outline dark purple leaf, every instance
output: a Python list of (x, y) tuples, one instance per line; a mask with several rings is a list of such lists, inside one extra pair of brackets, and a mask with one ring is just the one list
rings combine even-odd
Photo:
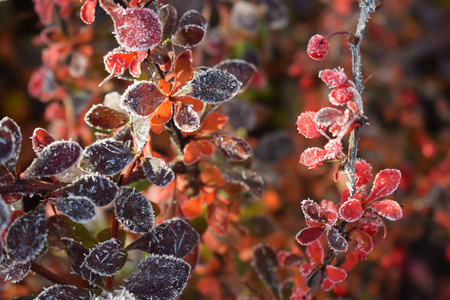
[(86, 289), (84, 289), (69, 285), (54, 285), (42, 291), (35, 300), (53, 300), (57, 299), (72, 300), (90, 300), (95, 294)]
[(15, 121), (8, 117), (4, 117), (0, 122), (0, 126), (3, 128), (8, 128), (13, 135), (14, 137), (13, 143), (14, 141), (13, 153), (9, 160), (8, 161), (4, 163), (7, 169), (11, 171), (15, 172), (16, 166), (19, 156), (21, 148), (22, 136), (19, 127)]
[(242, 83), (241, 90), (248, 84), (253, 75), (256, 71), (256, 67), (252, 64), (244, 60), (238, 59), (229, 59), (231, 60), (226, 60), (219, 63), (214, 68), (223, 70), (235, 76), (238, 81)]
[(92, 173), (97, 173), (108, 176), (113, 175), (121, 171), (132, 161), (134, 156), (131, 150), (124, 143), (110, 139), (104, 139), (96, 142), (85, 149), (82, 154), (79, 163), (79, 167), (84, 171)]
[(150, 232), (143, 235), (128, 246), (126, 250), (139, 250), (154, 254), (159, 254), (172, 255), (181, 258), (185, 257), (195, 246), (199, 241), (199, 234), (186, 222), (178, 218), (174, 218), (158, 225)]
[(162, 8), (163, 14), (164, 12), (163, 25), (163, 35), (162, 40), (167, 40), (172, 34), (175, 29), (175, 27), (177, 20), (177, 11), (175, 7), (171, 5), (167, 5)]
[(120, 244), (116, 239), (113, 238), (100, 244), (89, 252), (85, 259), (84, 265), (93, 272), (100, 275), (105, 276), (110, 276), (116, 274), (125, 264), (127, 259), (127, 255), (126, 251), (122, 248)]
[(95, 205), (87, 197), (74, 195), (67, 195), (69, 196), (52, 199), (52, 203), (54, 203), (57, 209), (62, 213), (66, 215), (71, 219), (76, 222), (85, 223), (94, 219), (96, 215)]
[(0, 195), (0, 232), (8, 226), (10, 219), (10, 211), (8, 207), (3, 199), (3, 196)]
[(187, 282), (190, 272), (190, 265), (181, 259), (171, 256), (150, 254), (147, 258), (140, 263), (136, 269), (125, 281), (122, 285), (123, 287), (135, 295), (138, 299), (145, 300), (160, 300), (175, 299), (183, 290)]
[(194, 10), (189, 10), (184, 13), (181, 18), (178, 26), (179, 28), (184, 27), (190, 25), (196, 25), (206, 30), (207, 26), (207, 22), (206, 20), (198, 11)]
[(223, 178), (228, 182), (234, 184), (238, 184), (246, 187), (249, 191), (252, 196), (259, 199), (262, 196), (264, 184), (262, 177), (255, 172), (244, 168), (239, 166), (234, 166), (232, 167), (224, 167), (222, 173)]
[(71, 239), (82, 242), (84, 246), (89, 248), (94, 247), (97, 242), (91, 235), (91, 233), (81, 224), (77, 223), (73, 221), (69, 217), (59, 214), (61, 215), (54, 215), (48, 218), (46, 226), (47, 228), (49, 245), (52, 247), (56, 247), (62, 250), (66, 249), (61, 238), (65, 237)]
[(154, 212), (150, 201), (142, 194), (128, 187), (121, 187), (118, 195), (114, 203), (114, 210), (116, 215), (116, 219), (127, 229), (133, 232), (142, 233), (147, 233), (153, 228), (155, 220), (154, 217)]
[(34, 159), (32, 164), (26, 169), (22, 175), (23, 179), (38, 177), (53, 176), (66, 170), (76, 163), (80, 157), (82, 149), (76, 142), (70, 141), (56, 141), (43, 149), (41, 153)]
[(230, 122), (235, 129), (240, 127), (245, 128), (247, 132), (251, 131), (255, 128), (257, 120), (256, 113), (252, 106), (248, 102), (240, 101), (228, 101), (225, 106), (225, 114), (227, 115)]
[(127, 145), (132, 145), (133, 139), (132, 131), (131, 130), (130, 126), (125, 126), (125, 127), (121, 129), (117, 132), (114, 134), (113, 139), (117, 141), (125, 143)]
[(42, 249), (46, 240), (46, 224), (45, 205), (39, 205), (38, 207), (15, 220), (10, 227), (6, 236), (6, 251), (11, 259), (22, 262), (28, 261), (36, 256)]
[(276, 298), (279, 298), (279, 282), (277, 274), (277, 269), (278, 263), (277, 256), (273, 249), (266, 245), (260, 245), (255, 248), (253, 252), (253, 259), (252, 263), (258, 274), (261, 280), (265, 283)]
[(120, 112), (101, 104), (91, 106), (91, 109), (86, 113), (85, 118), (85, 122), (90, 126), (99, 129), (113, 129), (120, 128), (128, 122), (128, 116), (125, 114)]
[(41, 128), (36, 128), (33, 133), (32, 138), (32, 146), (34, 151), (38, 156), (42, 151), (43, 149), (55, 141), (54, 139), (45, 129)]
[(125, 289), (119, 289), (112, 291), (104, 290), (100, 296), (96, 297), (95, 300), (115, 300), (113, 299), (120, 300), (138, 300), (135, 296)]
[(31, 265), (31, 261), (20, 262), (10, 259), (9, 259), (5, 256), (4, 255), (3, 259), (0, 264), (0, 276), (6, 280), (15, 283), (20, 281), (26, 277), (30, 270)]
[(146, 157), (142, 164), (143, 169), (146, 176), (152, 184), (160, 187), (164, 187), (171, 183), (175, 179), (175, 175), (172, 169), (166, 165), (166, 164), (162, 159), (151, 157)]
[(233, 137), (215, 136), (212, 140), (214, 143), (221, 151), (226, 157), (232, 161), (241, 161), (245, 160), (252, 155), (252, 149), (244, 139), (237, 137)]
[(205, 18), (201, 14), (194, 10), (190, 10), (183, 14), (177, 29), (171, 40), (176, 45), (187, 48), (193, 47), (197, 45), (202, 41), (206, 34), (207, 22)]
[(51, 195), (52, 197), (61, 196), (80, 196), (87, 197), (91, 201), (97, 206), (104, 206), (110, 204), (114, 200), (117, 195), (119, 189), (115, 183), (108, 179), (104, 177), (100, 176), (89, 175), (85, 176), (71, 184), (53, 192)]
[(302, 209), (305, 216), (306, 217), (312, 221), (326, 223), (328, 219), (326, 212), (318, 205), (315, 201), (307, 199), (302, 201)]
[(182, 103), (178, 102), (176, 106), (175, 105), (175, 110), (173, 119), (176, 127), (182, 131), (187, 132), (193, 132), (200, 128), (200, 118), (198, 114), (194, 111), (191, 105), (186, 105)]
[(137, 81), (137, 82), (129, 86), (123, 94), (121, 98), (122, 106), (128, 111), (137, 115), (145, 117), (149, 116), (158, 108), (161, 103), (163, 103), (167, 96), (162, 93), (157, 86), (153, 82), (147, 81)]
[(241, 31), (247, 35), (253, 36), (257, 34), (259, 29), (259, 24), (258, 7), (254, 4), (250, 2), (244, 1), (236, 1), (233, 6), (230, 13), (230, 22), (232, 26), (235, 30)]
[(340, 234), (336, 228), (332, 227), (331, 226), (328, 230), (327, 235), (327, 240), (330, 247), (336, 251), (343, 252), (341, 251), (346, 251), (348, 247), (348, 244), (345, 238)]
[(268, 23), (270, 28), (275, 30), (283, 28), (287, 26), (289, 19), (288, 11), (285, 3), (281, 0), (259, 0), (258, 3), (264, 13), (264, 18)]
[[(19, 201), (25, 194), (24, 188), (23, 190), (20, 185), (16, 184), (14, 185), (16, 193), (18, 194), (9, 194), (11, 193), (5, 194), (0, 194), (0, 198), (7, 204), (10, 204)], [(1, 177), (0, 178), (0, 185), (5, 184), (10, 184), (15, 182), (15, 180), (11, 173), (8, 173)], [(33, 188), (32, 187), (30, 193), (31, 193), (35, 192)]]
[(235, 76), (225, 71), (217, 69), (208, 69), (195, 75), (193, 79), (185, 85), (181, 91), (188, 89), (188, 95), (209, 104), (218, 104), (229, 100), (238, 93), (242, 82), (238, 81)]
[(262, 136), (257, 146), (254, 151), (254, 155), (256, 158), (265, 162), (272, 163), (278, 161), (282, 159), (293, 152), (295, 148), (293, 140), (289, 133), (284, 130), (277, 130), (268, 133)]
[(105, 288), (105, 284), (101, 276), (94, 273), (90, 270), (83, 264), (87, 255), (89, 254), (89, 251), (80, 243), (72, 239), (68, 238), (61, 238), (64, 243), (69, 261), (72, 271), (79, 275), (84, 279), (88, 281), (92, 284), (101, 288)]
[(15, 138), (13, 134), (9, 129), (5, 127), (1, 127), (0, 130), (0, 164), (2, 164), (6, 163), (10, 160), (11, 160), (14, 154), (15, 146)]

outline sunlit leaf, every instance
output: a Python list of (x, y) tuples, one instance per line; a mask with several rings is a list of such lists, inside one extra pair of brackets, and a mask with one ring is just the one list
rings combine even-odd
[(327, 84), (331, 87), (336, 87), (347, 83), (348, 79), (342, 68), (337, 68), (339, 69), (326, 69), (319, 72), (319, 77)]
[(325, 253), (324, 255), (324, 250), (319, 241), (315, 241), (307, 246), (306, 254), (314, 263), (318, 265), (322, 265)]
[(172, 255), (179, 258), (185, 257), (197, 244), (200, 238), (198, 233), (185, 221), (178, 218), (174, 218), (158, 225), (150, 232), (143, 235), (132, 243), (125, 249), (130, 250), (139, 250), (154, 254), (159, 254)]
[(244, 139), (237, 137), (233, 137), (215, 136), (212, 140), (214, 143), (221, 151), (226, 157), (232, 161), (241, 161), (245, 160), (253, 154), (252, 149)]
[(215, 150), (215, 145), (209, 141), (205, 140), (193, 140), (188, 143), (183, 150), (184, 156), (183, 160), (184, 164), (188, 165), (192, 164), (196, 162), (203, 156), (207, 156), (213, 154)]
[(192, 79), (193, 75), (193, 63), (192, 54), (191, 50), (185, 50), (177, 56), (174, 65), (174, 69), (175, 79), (171, 93), (171, 94), (175, 94), (184, 84)]
[(334, 266), (330, 265), (328, 265), (325, 270), (326, 275), (328, 279), (334, 283), (338, 283), (343, 281), (346, 279), (347, 275), (347, 273), (343, 270)]
[(154, 217), (154, 212), (150, 201), (142, 194), (128, 187), (121, 187), (121, 188), (114, 203), (114, 210), (116, 215), (116, 219), (127, 229), (133, 232), (143, 233), (147, 233), (153, 228), (155, 220)]
[(354, 222), (360, 219), (364, 213), (364, 211), (359, 200), (353, 199), (348, 201), (347, 201), (342, 204), (339, 209), (339, 213), (342, 218), (348, 222)]
[(39, 156), (34, 159), (32, 163), (24, 172), (21, 176), (23, 179), (37, 177), (53, 176), (66, 170), (76, 163), (80, 157), (82, 150), (78, 143), (71, 141), (56, 141), (43, 149)]
[(6, 237), (6, 251), (11, 259), (21, 262), (25, 262), (35, 257), (42, 249), (46, 240), (47, 233), (46, 230), (46, 224), (45, 205), (39, 205), (38, 207), (15, 220), (9, 228)]
[(87, 24), (91, 24), (94, 22), (95, 18), (95, 10), (98, 0), (86, 0), (82, 7), (81, 6), (80, 16), (84, 23), (85, 22)]
[(129, 86), (123, 94), (121, 98), (123, 108), (132, 113), (134, 113), (140, 116), (147, 117), (151, 115), (158, 107), (160, 105), (165, 101), (166, 97), (153, 82), (147, 81), (138, 81), (133, 84)]
[(140, 151), (142, 149), (149, 139), (149, 134), (151, 126), (148, 118), (146, 117), (142, 117), (138, 115), (132, 113), (131, 116), (131, 120), (133, 125), (134, 147), (136, 151)]
[(401, 176), (401, 172), (396, 169), (386, 169), (381, 171), (376, 175), (370, 195), (367, 198), (364, 202), (364, 205), (375, 199), (389, 195), (393, 193), (397, 188), (400, 182)]
[(111, 74), (115, 75), (116, 74), (123, 74), (130, 64), (135, 55), (134, 53), (128, 53), (116, 51), (110, 51), (110, 52), (106, 54), (103, 58), (104, 63), (106, 71), (107, 71)]
[(321, 132), (320, 130), (324, 128), (322, 128), (316, 123), (315, 118), (316, 112), (310, 111), (306, 111), (301, 113), (297, 120), (297, 129), (300, 134), (307, 138), (315, 138), (321, 136)]
[(94, 203), (89, 200), (89, 198), (83, 196), (69, 195), (68, 196), (55, 199), (51, 199), (57, 209), (64, 214), (74, 221), (81, 223), (85, 223), (94, 219), (96, 215), (96, 211)]
[(308, 148), (301, 154), (300, 159), (300, 163), (301, 163), (306, 166), (310, 169), (316, 169), (322, 165), (324, 158), (324, 150), (320, 148), (314, 147), (310, 147), (312, 148)]
[(131, 150), (124, 143), (110, 139), (105, 139), (103, 140), (97, 141), (84, 149), (79, 162), (79, 167), (85, 172), (101, 174), (106, 176), (115, 174), (121, 171), (132, 161), (134, 156)]
[(174, 180), (175, 175), (172, 169), (166, 165), (166, 164), (162, 159), (150, 157), (146, 157), (142, 164), (143, 169), (146, 176), (152, 184), (160, 187), (164, 187)]
[(396, 201), (390, 200), (380, 200), (382, 201), (377, 201), (373, 203), (368, 208), (372, 208), (375, 212), (384, 217), (392, 221), (395, 221), (402, 218), (403, 216), (402, 208), (400, 206)]
[(355, 168), (356, 186), (358, 187), (367, 184), (370, 180), (372, 176), (372, 169), (371, 165), (367, 163), (367, 162), (361, 159), (355, 162)]
[(122, 268), (125, 263), (127, 259), (127, 255), (126, 251), (122, 248), (119, 242), (114, 238), (99, 244), (98, 246), (90, 250), (89, 254), (85, 257), (84, 265), (90, 270), (96, 274), (103, 276), (110, 276), (115, 274)]
[(36, 300), (52, 300), (56, 299), (73, 300), (91, 300), (94, 293), (88, 290), (69, 285), (54, 285), (44, 290), (44, 291), (39, 294)]
[(54, 139), (45, 129), (41, 128), (36, 128), (33, 133), (32, 138), (32, 146), (34, 151), (38, 156), (42, 151), (43, 149), (55, 141)]
[(262, 177), (255, 172), (244, 168), (239, 166), (235, 166), (231, 167), (227, 167), (223, 169), (222, 175), (225, 180), (230, 183), (237, 184), (244, 186), (247, 188), (252, 196), (259, 199), (262, 195), (264, 187), (264, 183)]
[(197, 130), (200, 126), (200, 118), (198, 114), (194, 111), (191, 105), (186, 105), (180, 102), (176, 103), (173, 119), (176, 127), (182, 131), (187, 132), (193, 132)]
[(13, 283), (19, 282), (27, 276), (30, 270), (31, 266), (31, 262), (29, 261), (22, 262), (16, 261), (5, 256), (3, 256), (0, 265), (0, 277)]
[(252, 263), (258, 274), (260, 278), (269, 288), (273, 295), (277, 298), (279, 298), (279, 293), (280, 285), (277, 273), (277, 269), (278, 263), (277, 256), (274, 250), (270, 247), (266, 245), (261, 245), (254, 248), (253, 253), (253, 258)]
[(61, 240), (63, 241), (65, 246), (68, 258), (72, 271), (79, 275), (84, 279), (88, 281), (92, 284), (101, 288), (105, 288), (105, 284), (103, 280), (100, 275), (94, 273), (90, 270), (83, 264), (87, 255), (89, 254), (89, 251), (80, 243), (72, 239), (68, 238), (62, 238)]
[[(22, 136), (20, 129), (20, 128), (15, 121), (8, 117), (4, 117), (0, 122), (0, 127), (3, 128), (8, 128), (12, 134), (14, 138), (13, 141), (13, 148), (12, 155), (6, 162), (2, 162), (4, 163), (8, 170), (15, 172), (16, 166), (19, 156), (21, 148)], [(2, 151), (0, 147), (0, 152)], [(1, 138), (0, 136), (0, 140), (1, 142)], [(3, 155), (0, 156), (1, 157), (3, 157)], [(0, 161), (2, 160), (0, 157)]]
[(128, 122), (128, 116), (124, 114), (106, 106), (101, 104), (91, 106), (91, 109), (86, 113), (85, 118), (85, 122), (90, 126), (99, 129), (104, 129), (104, 130), (120, 128)]
[(190, 272), (190, 268), (189, 264), (178, 258), (172, 256), (151, 254), (141, 262), (135, 270), (125, 281), (121, 286), (123, 287), (135, 295), (138, 299), (147, 300), (158, 300), (175, 299), (183, 290), (187, 282)]
[(130, 63), (129, 67), (129, 71), (132, 76), (136, 78), (139, 78), (141, 75), (141, 64), (146, 58), (148, 54), (147, 55), (147, 51), (137, 51), (139, 52), (135, 52), (135, 54), (133, 58)]
[(241, 89), (247, 86), (256, 70), (256, 67), (252, 64), (244, 60), (238, 59), (228, 59), (230, 60), (225, 60), (214, 66), (214, 68), (220, 69), (228, 72), (229, 73), (234, 75), (238, 81), (242, 83)]
[(190, 10), (182, 15), (180, 22), (176, 31), (172, 37), (172, 42), (176, 45), (187, 48), (193, 47), (199, 44), (203, 39), (206, 33), (207, 22), (205, 18), (201, 14), (194, 10)]
[(173, 107), (171, 99), (167, 99), (163, 102), (162, 102), (154, 112), (151, 118), (151, 123), (154, 124), (164, 124), (168, 122), (172, 117), (173, 111)]
[(325, 231), (325, 227), (307, 227), (303, 229), (295, 236), (297, 240), (300, 244), (304, 245), (308, 245), (316, 241), (320, 238), (321, 238)]
[(226, 124), (228, 120), (228, 116), (218, 113), (209, 113), (203, 120), (200, 127), (199, 132), (204, 133), (213, 133), (218, 131), (222, 129)]

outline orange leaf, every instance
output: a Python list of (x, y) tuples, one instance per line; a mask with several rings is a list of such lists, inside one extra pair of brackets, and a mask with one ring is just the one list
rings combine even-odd
[(189, 105), (193, 105), (192, 109), (195, 111), (200, 111), (203, 109), (204, 103), (197, 99), (187, 96), (182, 96), (184, 97), (176, 97), (175, 99), (176, 101), (180, 101), (184, 104)]
[(219, 168), (212, 164), (207, 162), (200, 162), (199, 165), (201, 172), (200, 177), (202, 181), (205, 185), (212, 186), (219, 186), (224, 185), (225, 181), (222, 176)]
[(201, 214), (202, 210), (202, 203), (203, 203), (201, 194), (191, 198), (187, 201), (185, 201), (181, 207), (181, 209), (183, 213), (188, 219), (191, 219), (195, 218)]
[(192, 141), (187, 144), (184, 149), (184, 158), (183, 160), (186, 165), (192, 164), (199, 160), (202, 156), (204, 156), (211, 155), (215, 150), (215, 145), (212, 143), (206, 140), (200, 140), (196, 141)]
[(191, 50), (188, 49), (178, 55), (175, 61), (174, 67), (175, 79), (172, 91), (171, 90), (171, 95), (175, 94), (186, 82), (190, 81), (193, 77), (193, 67), (192, 54)]
[(168, 122), (171, 119), (172, 115), (172, 102), (168, 99), (167, 99), (155, 110), (151, 119), (151, 123), (154, 124), (164, 124)]
[(161, 79), (158, 83), (158, 87), (163, 93), (168, 95), (170, 91), (170, 83), (165, 80)]
[(164, 128), (164, 124), (150, 124), (150, 130), (157, 134), (163, 133), (162, 132)]
[(204, 118), (204, 119), (199, 130), (203, 133), (213, 133), (223, 128), (226, 124), (228, 120), (228, 117), (222, 114), (218, 113), (212, 113), (208, 115)]

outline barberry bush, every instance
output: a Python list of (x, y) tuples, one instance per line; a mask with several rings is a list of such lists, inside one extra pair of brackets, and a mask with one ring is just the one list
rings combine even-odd
[[(84, 0), (35, 0), (23, 4), (5, 1), (0, 3), (7, 12), (3, 25), (27, 24), (5, 32), (26, 32), (27, 48), (23, 48), (13, 34), (2, 35), (0, 58), (8, 57), (8, 68), (26, 71), (20, 91), (8, 86), (0, 106), (0, 231), (1, 299), (243, 299), (321, 299), (339, 296), (354, 298), (407, 298), (417, 294), (427, 298), (445, 298), (446, 269), (449, 259), (447, 194), (448, 180), (448, 147), (445, 128), (445, 95), (434, 95), (444, 86), (427, 78), (419, 84), (411, 85), (414, 69), (400, 63), (413, 60), (402, 45), (416, 30), (401, 29), (400, 25), (418, 22), (399, 13), (410, 9), (373, 0), (312, 2), (285, 0), (228, 1)], [(434, 131), (424, 125), (431, 117), (420, 115), (423, 98), (436, 97)], [(15, 13), (21, 5), (28, 6), (28, 14)], [(416, 11), (435, 11), (423, 3)], [(30, 105), (21, 104), (26, 97), (31, 96)]]

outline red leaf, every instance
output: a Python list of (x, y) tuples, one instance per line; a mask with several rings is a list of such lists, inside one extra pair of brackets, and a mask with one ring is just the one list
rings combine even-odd
[(94, 22), (95, 18), (95, 10), (98, 0), (86, 0), (86, 1), (81, 8), (80, 15), (81, 19), (87, 24), (91, 24)]
[(318, 265), (322, 265), (323, 263), (324, 255), (324, 251), (319, 241), (316, 241), (316, 242), (309, 244), (307, 247), (306, 253), (309, 258), (315, 263)]
[(252, 150), (248, 144), (244, 139), (236, 137), (229, 137), (217, 136), (212, 139), (212, 141), (221, 151), (226, 157), (232, 161), (241, 161), (245, 160), (252, 155)]
[(166, 95), (164, 95), (154, 83), (149, 81), (138, 81), (128, 87), (124, 93), (121, 98), (123, 107), (130, 112), (134, 113), (140, 116), (146, 117), (151, 115), (166, 99)]
[(131, 60), (134, 58), (135, 54), (133, 53), (111, 52), (108, 53), (108, 54), (104, 56), (104, 62), (106, 70), (111, 74), (123, 74), (125, 70), (129, 67)]
[(325, 211), (327, 215), (328, 220), (327, 224), (331, 226), (332, 226), (336, 223), (338, 219), (338, 215), (336, 211), (331, 209), (329, 210), (325, 210)]
[(308, 111), (304, 112), (298, 117), (297, 122), (297, 126), (298, 132), (307, 138), (313, 138), (321, 136), (321, 132), (319, 130), (319, 126), (314, 120), (314, 119), (316, 112), (311, 111)]
[(342, 117), (344, 113), (341, 110), (330, 107), (326, 107), (321, 109), (315, 114), (314, 120), (318, 125), (325, 126), (329, 126), (337, 122), (338, 118)]
[(172, 103), (173, 102), (168, 99), (161, 103), (158, 107), (154, 112), (152, 117), (151, 120), (152, 125), (157, 124), (164, 124), (168, 122), (172, 117), (173, 111), (172, 107)]
[(132, 76), (136, 78), (139, 78), (141, 74), (141, 65), (142, 61), (144, 61), (147, 56), (147, 51), (137, 51), (139, 52), (135, 52), (135, 55), (131, 61), (129, 67), (129, 71)]
[(348, 271), (352, 270), (354, 268), (358, 261), (358, 259), (355, 253), (350, 253), (347, 257), (344, 263), (340, 266), (342, 270)]
[(332, 281), (327, 278), (326, 278), (322, 281), (321, 286), (322, 290), (326, 291), (330, 291), (333, 288), (334, 284)]
[(372, 221), (365, 219), (361, 219), (359, 223), (359, 225), (358, 229), (364, 232), (365, 232), (371, 236), (373, 236), (377, 233), (379, 229), (379, 225), (376, 223)]
[(346, 74), (344, 73), (342, 68), (338, 68), (340, 69), (336, 69), (330, 70), (332, 69), (326, 69), (319, 72), (319, 77), (327, 84), (331, 87), (335, 87), (346, 84), (348, 80)]
[(183, 150), (184, 154), (183, 162), (187, 165), (193, 164), (194, 163), (199, 160), (202, 156), (206, 155), (211, 155), (215, 150), (215, 145), (209, 141), (205, 140), (198, 140), (196, 141), (192, 141), (187, 144)]
[(179, 54), (175, 60), (174, 69), (175, 78), (172, 90), (170, 95), (175, 94), (186, 82), (190, 81), (193, 77), (193, 65), (192, 54), (191, 50), (186, 50)]
[(204, 106), (203, 102), (197, 99), (188, 96), (184, 96), (180, 97), (176, 97), (175, 100), (181, 102), (186, 105), (192, 105), (192, 109), (197, 112), (198, 112), (202, 110)]
[(86, 113), (85, 118), (85, 122), (90, 126), (99, 129), (103, 129), (107, 130), (120, 128), (128, 122), (128, 116), (125, 114), (117, 111), (102, 104), (98, 104), (91, 107), (91, 109)]
[(332, 227), (328, 228), (327, 239), (329, 246), (336, 251), (346, 251), (348, 247), (348, 244), (345, 238), (340, 234), (336, 228)]
[(370, 164), (363, 160), (358, 160), (355, 164), (355, 166), (356, 186), (359, 187), (363, 185), (367, 184), (372, 176), (372, 168)]
[(341, 282), (346, 279), (347, 275), (347, 273), (343, 270), (334, 266), (330, 265), (328, 265), (325, 270), (326, 275), (328, 279), (334, 283), (338, 283)]
[(322, 149), (316, 147), (312, 147), (305, 150), (301, 155), (300, 159), (300, 163), (301, 163), (306, 166), (310, 169), (316, 169), (322, 165), (322, 161), (324, 160), (324, 155), (325, 151)]
[(173, 120), (177, 128), (185, 132), (193, 132), (197, 130), (200, 126), (200, 118), (198, 114), (193, 110), (191, 105), (186, 105), (180, 102), (177, 102), (175, 108)]
[(353, 230), (353, 235), (357, 241), (358, 242), (358, 246), (362, 252), (369, 253), (373, 250), (373, 243), (372, 239), (370, 235), (364, 232), (359, 230), (355, 230), (354, 232)]
[(221, 201), (216, 200), (208, 206), (205, 217), (209, 227), (212, 231), (219, 235), (224, 235), (227, 231), (229, 220), (229, 214), (230, 206)]
[(221, 129), (225, 126), (228, 120), (228, 117), (222, 114), (218, 113), (211, 113), (205, 117), (203, 121), (199, 130), (199, 132), (204, 133), (213, 133), (220, 130)]
[(297, 241), (301, 244), (304, 245), (308, 245), (316, 241), (320, 238), (321, 238), (325, 231), (325, 227), (307, 227), (300, 231), (296, 236)]
[(315, 263), (311, 262), (309, 263), (303, 263), (300, 267), (300, 271), (303, 276), (306, 277), (312, 272), (315, 266)]
[(402, 210), (400, 206), (396, 201), (390, 200), (383, 200), (381, 201), (377, 201), (373, 203), (369, 206), (371, 208), (380, 215), (392, 221), (395, 221), (401, 218), (402, 218), (403, 214)]
[(317, 222), (326, 223), (328, 220), (326, 212), (314, 201), (307, 199), (309, 200), (303, 200), (302, 203), (302, 210), (305, 216), (306, 217), (311, 220)]
[(340, 106), (338, 105), (343, 105), (349, 101), (353, 98), (353, 93), (351, 89), (346, 85), (342, 85), (337, 87), (328, 95), (329, 102), (330, 101), (333, 105)]
[(324, 147), (325, 152), (324, 157), (326, 159), (336, 159), (336, 158), (342, 150), (342, 144), (339, 140), (335, 139), (331, 139), (333, 140), (329, 140), (329, 141)]
[(364, 202), (366, 204), (373, 200), (392, 194), (397, 188), (400, 182), (401, 174), (399, 170), (395, 169), (386, 169), (381, 171), (376, 175), (372, 189), (370, 194)]
[(348, 222), (354, 222), (360, 219), (363, 215), (364, 211), (359, 200), (354, 199), (344, 202), (339, 209), (339, 213), (344, 220)]

